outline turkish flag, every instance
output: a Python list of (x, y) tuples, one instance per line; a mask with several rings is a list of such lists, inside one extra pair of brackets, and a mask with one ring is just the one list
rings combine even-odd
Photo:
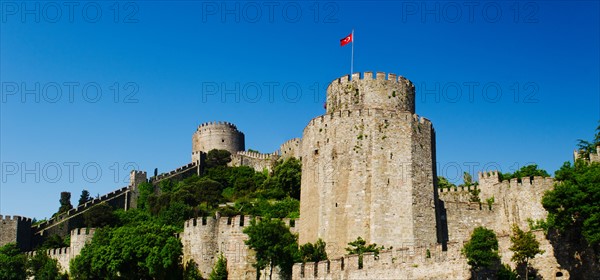
[(353, 38), (353, 34), (351, 32), (351, 34), (340, 40), (340, 45), (343, 46), (347, 45), (348, 43), (352, 42)]

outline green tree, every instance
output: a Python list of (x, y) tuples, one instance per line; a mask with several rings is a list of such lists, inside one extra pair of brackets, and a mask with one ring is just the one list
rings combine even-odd
[(273, 176), (278, 187), (282, 189), (285, 194), (291, 197), (299, 200), (300, 198), (301, 169), (301, 163), (299, 159), (293, 158), (289, 158), (282, 162), (281, 162), (274, 167)]
[(297, 238), (281, 220), (277, 219), (263, 219), (259, 221), (252, 219), (249, 226), (245, 228), (243, 232), (248, 235), (248, 239), (244, 243), (256, 252), (256, 261), (253, 266), (257, 269), (257, 279), (260, 279), (260, 271), (269, 267), (269, 279), (272, 279), (273, 268), (279, 266), (283, 278), (288, 278), (291, 274), (291, 270), (294, 262), (298, 260), (297, 255), (298, 247)]
[(70, 236), (63, 239), (60, 235), (56, 234), (52, 234), (45, 239), (43, 243), (40, 247), (40, 249), (45, 249), (43, 250), (50, 249), (68, 247), (70, 246)]
[(204, 279), (201, 274), (196, 263), (192, 260), (189, 260), (186, 265), (183, 274), (183, 280), (202, 280)]
[(525, 268), (525, 279), (529, 279), (528, 276), (529, 264), (529, 260), (534, 258), (538, 254), (542, 254), (545, 252), (539, 248), (540, 245), (531, 231), (525, 232), (518, 227), (515, 223), (512, 227), (512, 234), (510, 238), (512, 244), (509, 249), (514, 252), (511, 260), (519, 264), (524, 264)]
[(228, 150), (223, 150), (213, 149), (208, 152), (207, 155), (205, 163), (206, 163), (206, 168), (211, 168), (219, 166), (226, 166), (230, 161), (231, 163), (231, 154)]
[(113, 212), (113, 208), (105, 202), (95, 205), (88, 210), (83, 213), (84, 223), (86, 227), (103, 227), (113, 225), (116, 223), (116, 218)]
[(438, 188), (441, 189), (447, 189), (456, 188), (456, 185), (453, 184), (447, 180), (448, 179), (442, 176), (437, 176), (438, 182)]
[(546, 192), (542, 199), (542, 205), (548, 212), (548, 226), (562, 232), (569, 230), (583, 235), (589, 244), (594, 245), (600, 244), (600, 163), (589, 163), (581, 159), (576, 161), (574, 165), (569, 162), (565, 162), (563, 166), (555, 172), (555, 177), (558, 182), (554, 184), (554, 189)]
[(90, 192), (84, 189), (81, 194), (78, 203), (78, 205), (82, 205), (91, 200), (92, 200), (90, 196)]
[(464, 172), (463, 175), (463, 179), (464, 185), (465, 187), (469, 187), (469, 186), (473, 185), (472, 177), (470, 173), (466, 172)]
[(210, 274), (209, 277), (210, 280), (227, 280), (228, 278), (227, 264), (227, 260), (223, 255), (222, 253), (221, 253)]
[(300, 255), (302, 262), (317, 262), (329, 259), (326, 252), (326, 244), (323, 240), (319, 238), (314, 244), (310, 243), (311, 242), (301, 245), (299, 249)]
[(180, 264), (182, 255), (182, 245), (180, 241), (175, 235), (177, 228), (149, 221), (145, 222), (140, 222), (136, 225), (131, 225), (114, 228), (104, 228), (97, 230), (90, 244), (85, 245), (80, 255), (71, 261), (70, 270), (73, 279), (169, 279), (182, 276), (182, 268)]
[(60, 201), (59, 199), (60, 204), (59, 211), (58, 209), (58, 214), (64, 213), (72, 209), (73, 207), (70, 201), (71, 197), (71, 193), (69, 192), (61, 192), (60, 197)]
[(462, 249), (462, 254), (466, 256), (469, 264), (475, 273), (476, 273), (485, 268), (492, 268), (499, 263), (500, 259), (498, 252), (498, 241), (496, 235), (492, 230), (482, 227), (477, 227), (472, 232), (470, 240), (466, 243)]
[(356, 240), (349, 243), (348, 242), (349, 247), (345, 248), (349, 255), (350, 254), (357, 254), (359, 257), (359, 268), (362, 268), (363, 264), (363, 257), (364, 253), (371, 252), (375, 253), (374, 254), (376, 258), (381, 250), (385, 248), (382, 246), (378, 247), (375, 243), (367, 245), (365, 240), (363, 239), (359, 236)]
[(592, 141), (588, 141), (580, 139), (578, 139), (578, 145), (579, 154), (582, 158), (587, 159), (589, 159), (589, 155), (597, 152), (596, 147), (600, 145), (600, 122), (599, 120), (599, 125), (597, 126), (595, 135), (593, 140)]
[(517, 179), (525, 178), (529, 178), (534, 176), (549, 177), (550, 175), (545, 170), (541, 169), (540, 170), (536, 164), (532, 164), (530, 165), (524, 166), (522, 167), (518, 170), (513, 173), (502, 173), (500, 174), (501, 180), (509, 180), (513, 178), (519, 178)]
[(13, 280), (19, 280), (26, 279), (26, 265), (27, 257), (23, 254), (20, 251), (16, 244), (17, 243), (8, 243), (0, 248), (0, 279)]
[(27, 274), (35, 279), (42, 279), (55, 280), (66, 279), (66, 276), (60, 273), (60, 265), (57, 260), (51, 258), (47, 255), (46, 250), (38, 250), (35, 255), (30, 258), (27, 262)]
[(137, 208), (142, 209), (148, 209), (148, 203), (147, 201), (149, 196), (154, 194), (154, 185), (148, 182), (144, 182), (140, 184), (139, 184), (137, 188), (138, 188), (139, 194), (137, 202)]

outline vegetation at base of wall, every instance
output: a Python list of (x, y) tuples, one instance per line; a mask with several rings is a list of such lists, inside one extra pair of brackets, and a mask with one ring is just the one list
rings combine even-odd
[(297, 219), (299, 215), (299, 208), (301, 169), (301, 164), (299, 160), (292, 158), (276, 162), (271, 173), (267, 171), (258, 172), (247, 166), (230, 167), (226, 165), (230, 160), (230, 152), (215, 150), (208, 153), (207, 158), (208, 166), (200, 176), (192, 176), (179, 181), (164, 180), (159, 183), (156, 189), (150, 183), (143, 183), (139, 185), (138, 208), (148, 212), (166, 224), (175, 226), (182, 229), (184, 221), (194, 217), (205, 216), (211, 216), (218, 212), (223, 216), (247, 215), (274, 218), (288, 218)]
[(534, 235), (530, 230), (526, 232), (519, 228), (515, 223), (512, 227), (512, 233), (510, 237), (511, 242), (511, 246), (509, 249), (514, 253), (510, 260), (514, 262), (518, 265), (523, 265), (525, 270), (525, 279), (529, 279), (528, 275), (529, 269), (529, 261), (539, 254), (543, 254), (545, 252), (540, 249), (540, 244), (537, 240)]
[(478, 227), (473, 230), (470, 240), (463, 245), (462, 254), (466, 256), (467, 262), (475, 271), (487, 268), (491, 268), (499, 262), (500, 258), (498, 251), (498, 240), (496, 234), (491, 230), (484, 227)]
[(154, 218), (145, 220), (148, 216), (139, 213), (127, 214), (130, 219), (127, 225), (116, 227), (107, 227), (96, 230), (92, 241), (83, 248), (80, 255), (70, 262), (70, 275), (72, 279), (181, 279), (183, 272), (181, 263), (182, 253), (182, 244), (175, 234), (179, 231), (176, 227), (165, 225)]
[(223, 255), (221, 252), (209, 276), (209, 280), (227, 280), (228, 278), (227, 264), (227, 260)]
[(269, 279), (271, 279), (275, 267), (280, 267), (280, 276), (285, 279), (290, 278), (293, 264), (300, 261), (300, 256), (298, 250), (297, 236), (291, 233), (289, 229), (281, 219), (262, 219), (260, 220), (252, 219), (249, 226), (242, 231), (249, 236), (245, 243), (250, 248), (256, 252), (255, 257), (255, 262), (253, 265), (257, 270), (259, 274), (262, 269), (268, 268)]
[(57, 261), (48, 256), (45, 249), (38, 250), (34, 256), (29, 257), (22, 253), (16, 245), (15, 243), (9, 243), (0, 247), (0, 279), (7, 280), (21, 280), (30, 277), (34, 279), (44, 279), (53, 280), (68, 279), (67, 275), (60, 273), (60, 266)]
[(52, 234), (46, 238), (39, 248), (35, 249), (42, 250), (53, 249), (58, 248), (69, 247), (70, 245), (70, 236), (67, 236), (64, 238), (59, 235), (55, 234)]

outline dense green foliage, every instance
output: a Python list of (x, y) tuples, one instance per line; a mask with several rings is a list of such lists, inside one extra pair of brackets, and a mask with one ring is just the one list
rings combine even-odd
[(581, 233), (590, 244), (595, 245), (600, 244), (600, 163), (589, 163), (583, 160), (577, 160), (573, 166), (570, 162), (565, 162), (563, 166), (555, 172), (555, 178), (558, 182), (555, 184), (554, 189), (545, 193), (542, 200), (543, 207), (549, 212), (547, 222), (548, 226), (563, 231), (568, 229)]
[(221, 253), (210, 274), (209, 277), (210, 280), (227, 280), (228, 276), (227, 265), (227, 261), (223, 254)]
[(0, 279), (11, 280), (19, 280), (26, 279), (26, 269), (27, 257), (23, 254), (21, 254), (19, 249), (15, 243), (10, 243), (0, 247)]
[(442, 176), (437, 176), (438, 188), (441, 189), (455, 189), (456, 187), (456, 185), (448, 181), (448, 179)]
[(28, 258), (25, 254), (21, 253), (15, 243), (10, 243), (0, 247), (0, 279), (7, 280), (20, 280), (27, 279), (27, 277), (32, 277), (35, 279), (41, 279), (54, 280), (67, 279), (66, 275), (60, 273), (60, 267), (57, 261), (48, 256), (45, 249), (38, 250), (34, 256)]
[(225, 166), (228, 164), (227, 163), (231, 162), (231, 154), (229, 151), (225, 150), (219, 150), (213, 149), (207, 153), (206, 162), (207, 168), (211, 168), (219, 166)]
[(35, 279), (44, 279), (53, 280), (68, 279), (68, 277), (60, 272), (60, 266), (57, 260), (50, 258), (47, 254), (45, 250), (38, 250), (35, 255), (30, 258), (27, 263), (27, 274)]
[(329, 259), (326, 252), (326, 244), (323, 240), (319, 238), (314, 244), (310, 243), (311, 242), (301, 245), (299, 249), (300, 251), (300, 259), (304, 262), (317, 262)]
[(550, 175), (545, 170), (541, 169), (540, 170), (536, 164), (532, 164), (532, 165), (523, 166), (518, 170), (513, 173), (501, 173), (500, 175), (500, 179), (503, 180), (509, 180), (515, 178), (521, 179), (522, 178), (529, 178), (534, 176), (549, 177)]
[(68, 247), (70, 246), (70, 236), (63, 238), (59, 235), (55, 234), (52, 234), (46, 238), (42, 244), (38, 249), (45, 249), (43, 250), (50, 249)]
[(175, 235), (177, 227), (162, 225), (154, 220), (143, 221), (139, 220), (125, 226), (113, 228), (108, 227), (97, 230), (91, 243), (85, 246), (78, 257), (73, 260), (70, 265), (72, 279), (173, 279), (177, 275), (181, 276), (182, 270), (181, 266), (182, 244)]
[(462, 253), (467, 257), (468, 263), (475, 271), (485, 268), (490, 268), (499, 263), (500, 259), (498, 252), (498, 241), (496, 235), (492, 230), (482, 227), (476, 227), (472, 233), (469, 241), (463, 246)]
[(115, 220), (114, 209), (109, 205), (105, 202), (95, 205), (87, 211), (83, 213), (84, 223), (86, 227), (94, 228), (108, 226), (114, 224)]
[[(282, 278), (290, 278), (293, 264), (298, 260), (298, 249), (297, 236), (291, 233), (288, 227), (279, 219), (263, 219), (258, 221), (253, 219), (248, 227), (244, 228), (244, 233), (248, 235), (248, 239), (244, 242), (256, 252), (256, 262), (252, 265), (259, 271), (269, 267), (269, 280), (272, 276), (273, 268), (277, 266), (280, 270)], [(257, 279), (260, 277), (257, 272)]]
[(513, 255), (510, 259), (518, 264), (525, 264), (525, 279), (529, 279), (528, 276), (529, 264), (529, 260), (534, 258), (538, 254), (544, 253), (544, 251), (540, 249), (540, 243), (536, 239), (534, 235), (531, 231), (526, 232), (519, 228), (515, 223), (512, 228), (512, 235), (510, 236), (511, 244), (510, 250), (513, 251)]

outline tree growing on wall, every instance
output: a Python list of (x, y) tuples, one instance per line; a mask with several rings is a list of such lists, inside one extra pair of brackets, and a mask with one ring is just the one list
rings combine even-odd
[(599, 120), (599, 124), (597, 128), (596, 127), (596, 132), (593, 140), (591, 141), (587, 141), (582, 139), (578, 139), (578, 145), (579, 154), (582, 158), (587, 159), (589, 159), (590, 154), (595, 153), (597, 152), (596, 147), (600, 145), (600, 122)]
[(300, 257), (303, 262), (317, 262), (329, 259), (326, 252), (326, 244), (323, 240), (319, 238), (314, 244), (310, 243), (311, 242), (301, 245), (299, 249), (300, 251)]
[(90, 196), (90, 192), (84, 189), (81, 194), (78, 203), (78, 205), (82, 205), (91, 200), (92, 200)]
[(545, 252), (540, 249), (540, 243), (536, 239), (534, 235), (531, 231), (526, 232), (519, 228), (515, 223), (512, 227), (512, 234), (510, 238), (512, 244), (509, 249), (514, 252), (511, 260), (515, 262), (519, 265), (525, 265), (525, 279), (529, 279), (528, 277), (529, 265), (529, 260), (534, 258), (538, 254), (542, 254)]
[(223, 255), (221, 252), (209, 276), (209, 280), (227, 280), (228, 278), (227, 264), (227, 260)]
[(498, 253), (498, 241), (495, 233), (491, 230), (484, 227), (477, 227), (472, 232), (470, 240), (466, 243), (462, 249), (462, 254), (466, 256), (468, 263), (472, 268), (472, 271), (476, 274), (485, 269), (493, 269), (500, 261), (500, 257)]
[(500, 175), (500, 179), (503, 180), (509, 180), (515, 178), (521, 179), (522, 178), (529, 178), (535, 176), (548, 177), (550, 176), (546, 170), (541, 169), (535, 164), (530, 164), (532, 165), (527, 165), (522, 167), (518, 170), (513, 173), (501, 173)]
[(367, 245), (365, 240), (360, 236), (354, 241), (347, 244), (350, 246), (344, 249), (349, 253), (347, 254), (354, 254), (358, 255), (358, 264), (359, 268), (363, 268), (363, 257), (364, 253), (373, 252), (376, 258), (380, 251), (384, 249), (383, 245), (378, 247), (375, 243)]
[(73, 207), (70, 201), (71, 197), (71, 193), (69, 192), (61, 192), (59, 201), (60, 205), (58, 212), (58, 214), (64, 213), (72, 209)]

